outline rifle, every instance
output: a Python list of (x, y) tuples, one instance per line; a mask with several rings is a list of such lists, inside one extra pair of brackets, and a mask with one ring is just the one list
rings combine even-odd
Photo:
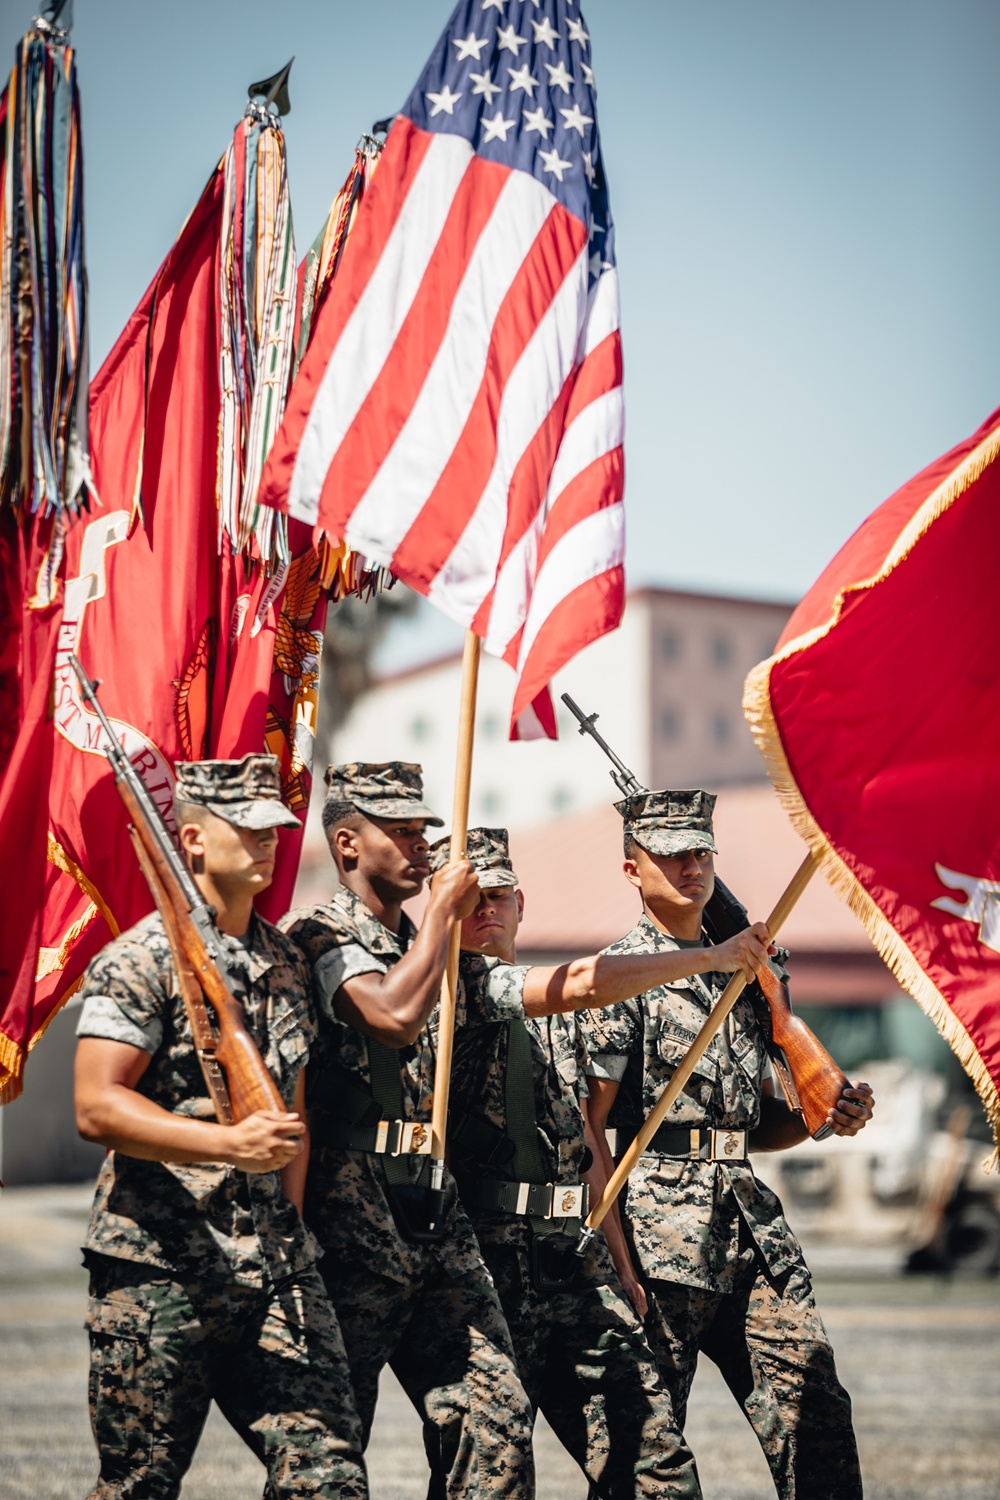
[[(165, 929), (177, 971), (181, 994), (193, 1033), (196, 1050), (218, 1118), (222, 1124), (238, 1123), (260, 1109), (286, 1113), (285, 1105), (247, 1027), (243, 1011), (227, 980), (227, 957), (215, 921), (215, 910), (204, 900), (138, 774), (118, 740), (96, 694), (101, 682), (89, 680), (75, 654), (68, 659), (79, 681), (83, 699), (98, 718), (105, 736), (104, 748), (129, 817), (129, 835)], [(218, 1037), (214, 1031), (203, 1003), (206, 996), (214, 1009)]]
[[(747, 989), (765, 1033), (771, 1057), (789, 1108), (802, 1116), (809, 1134), (818, 1141), (832, 1133), (826, 1117), (851, 1083), (804, 1022), (792, 1010), (784, 964), (788, 957), (787, 950), (777, 949)], [(714, 891), (702, 915), (707, 935), (713, 943), (723, 942), (750, 925), (747, 910), (716, 874)], [(570, 695), (564, 692), (561, 699), (578, 721), (580, 734), (592, 737), (612, 763), (611, 778), (625, 797), (647, 791), (594, 727), (598, 714), (585, 715)]]

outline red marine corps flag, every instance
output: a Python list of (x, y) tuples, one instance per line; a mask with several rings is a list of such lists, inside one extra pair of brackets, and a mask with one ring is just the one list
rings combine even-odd
[(745, 709), (771, 776), (795, 824), (829, 879), (859, 916), (886, 962), (948, 1040), (980, 1093), (995, 1132), (1000, 1135), (1000, 597), (996, 561), (1000, 553), (1000, 410), (975, 435), (934, 463), (887, 500), (850, 539), (795, 611), (771, 659), (758, 666), (746, 681)]
[(589, 36), (577, 7), (566, 0), (511, 0), (503, 5), (462, 0), (392, 128), (337, 279), (320, 313), (261, 482), (260, 498), (391, 570), (511, 663), (519, 673), (512, 713), (515, 734), (556, 733), (547, 682), (570, 656), (620, 621), (623, 599), (623, 417), (618, 295), (613, 228), (598, 136)]

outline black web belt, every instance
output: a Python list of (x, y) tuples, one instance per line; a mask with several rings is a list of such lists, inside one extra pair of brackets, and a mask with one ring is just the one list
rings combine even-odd
[[(747, 1158), (748, 1134), (746, 1130), (706, 1129), (662, 1126), (646, 1145), (644, 1154), (660, 1155), (680, 1159), (719, 1161), (741, 1161)], [(619, 1127), (619, 1139), (625, 1141), (633, 1139), (638, 1130), (638, 1126), (630, 1132), (628, 1127)]]
[(316, 1144), (394, 1157), (404, 1155), (429, 1154), (431, 1150), (431, 1129), (426, 1123), (395, 1119), (383, 1120), (370, 1127), (352, 1125), (345, 1121), (322, 1112), (316, 1114), (311, 1121), (311, 1135)]
[(579, 1219), (585, 1218), (589, 1210), (588, 1184), (549, 1184), (482, 1179), (462, 1179), (459, 1184), (461, 1197), (466, 1206), (474, 1210), (498, 1212), (548, 1220)]

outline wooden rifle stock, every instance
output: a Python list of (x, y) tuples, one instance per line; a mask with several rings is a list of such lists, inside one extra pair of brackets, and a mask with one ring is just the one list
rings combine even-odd
[[(212, 909), (205, 903), (134, 766), (128, 758), (97, 696), (98, 681), (91, 680), (74, 653), (67, 658), (77, 677), (85, 703), (98, 720), (104, 737), (102, 746), (115, 775), (116, 784), (130, 818), (129, 835), (162, 920), (176, 968), (180, 989), (209, 1093), (222, 1124), (237, 1123), (261, 1109), (285, 1113), (285, 1105), (246, 1025), (242, 1007), (231, 991), (220, 965), (222, 951)], [(207, 997), (214, 1009), (219, 1036), (216, 1040), (201, 997)]]
[(182, 953), (188, 968), (187, 976), (177, 964), (181, 985), (192, 975), (213, 1008), (219, 1035), (213, 1053), (225, 1074), (233, 1124), (262, 1109), (286, 1113), (285, 1105), (253, 1039), (247, 1029), (242, 1007), (232, 994), (191, 914), (191, 907), (172, 866), (150, 826), (146, 811), (125, 779), (118, 778), (118, 788), (133, 825), (135, 842), (141, 847), (144, 858), (140, 860), (165, 927), (175, 958)]
[[(830, 1109), (834, 1108), (850, 1082), (810, 1029), (792, 1010), (787, 986), (767, 964), (758, 973), (758, 982), (770, 1012), (773, 1047), (780, 1055), (773, 1059), (789, 1106), (800, 1111), (809, 1134), (820, 1141), (832, 1132), (827, 1120)], [(786, 1065), (790, 1079), (786, 1079), (782, 1065)], [(790, 1091), (795, 1097), (787, 1098)]]

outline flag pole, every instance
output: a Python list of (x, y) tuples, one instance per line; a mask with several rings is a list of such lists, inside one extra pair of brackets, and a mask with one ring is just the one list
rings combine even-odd
[[(666, 1088), (621, 1159), (588, 1217), (578, 1250), (582, 1251), (590, 1241), (594, 1231), (600, 1227), (641, 1155), (685, 1086), (698, 1062), (746, 987), (747, 981), (743, 973), (734, 973), (730, 979)], [(766, 923), (771, 939), (775, 938), (809, 882), (817, 866), (811, 851), (805, 858), (779, 899)]]
[[(443, 1183), (445, 1148), (455, 1022), (461, 931), (461, 924), (456, 922), (452, 927), (446, 972), (440, 1001), (435, 1080), (432, 1109), (432, 1188), (440, 1189)], [(450, 844), (450, 861), (462, 858), (466, 849), (477, 692), (481, 642), (473, 630), (467, 629), (464, 643), (454, 797)]]

